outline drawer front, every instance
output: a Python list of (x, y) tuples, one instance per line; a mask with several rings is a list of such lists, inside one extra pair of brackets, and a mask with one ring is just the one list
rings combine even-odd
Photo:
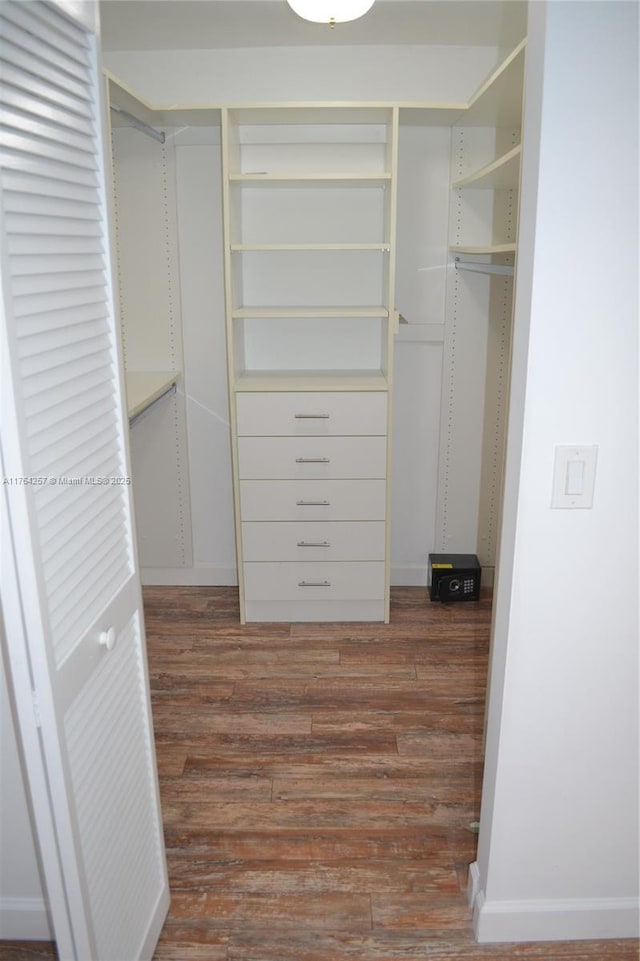
[(237, 429), (239, 435), (276, 436), (368, 435), (385, 435), (387, 431), (387, 397), (385, 392), (355, 392), (272, 392), (240, 393), (236, 394)]
[(382, 479), (366, 480), (240, 480), (241, 517), (243, 521), (296, 520), (312, 521), (341, 520), (385, 520), (386, 482)]
[(385, 597), (385, 566), (383, 562), (360, 562), (294, 563), (244, 563), (244, 584), (245, 596), (249, 601), (286, 600), (316, 601), (321, 600), (373, 600)]
[(382, 436), (366, 437), (251, 437), (238, 438), (239, 474), (241, 479), (314, 478), (386, 478), (386, 438)]
[(241, 526), (244, 562), (288, 561), (383, 561), (385, 556), (385, 525), (383, 521), (331, 522), (244, 522)]

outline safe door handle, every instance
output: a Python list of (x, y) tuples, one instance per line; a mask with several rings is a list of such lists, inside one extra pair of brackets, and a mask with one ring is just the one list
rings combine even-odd
[(326, 464), (330, 463), (330, 458), (326, 457), (307, 458), (303, 457), (297, 457), (295, 460), (296, 463), (301, 464), (305, 464), (307, 463), (312, 464), (317, 463)]

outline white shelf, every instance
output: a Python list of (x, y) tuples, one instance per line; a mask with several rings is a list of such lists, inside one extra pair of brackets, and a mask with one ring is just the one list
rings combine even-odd
[(260, 391), (373, 391), (388, 390), (389, 385), (387, 379), (380, 370), (346, 370), (342, 371), (306, 370), (275, 370), (273, 371), (245, 371), (236, 378), (234, 388), (235, 392)]
[(176, 384), (181, 373), (174, 371), (125, 371), (125, 377), (127, 400), (127, 412), (130, 420), (137, 416), (154, 403)]
[(449, 247), (450, 252), (459, 254), (478, 255), (492, 255), (514, 253), (516, 252), (516, 243), (507, 243), (505, 244), (498, 244), (475, 246), (458, 245)]
[(390, 244), (384, 243), (295, 243), (289, 244), (285, 243), (275, 244), (232, 244), (230, 248), (232, 252), (281, 251), (374, 251), (390, 252)]
[(470, 126), (520, 127), (521, 122), (525, 49), (527, 40), (523, 40), (487, 79), (470, 100), (467, 109), (456, 122), (460, 125)]
[(479, 170), (452, 183), (452, 189), (468, 188), (487, 189), (514, 189), (519, 186), (521, 145), (517, 145), (505, 154)]
[(317, 307), (316, 306), (246, 306), (235, 308), (232, 313), (233, 319), (261, 319), (298, 318), (302, 319), (343, 318), (388, 318), (389, 312), (387, 308), (382, 306), (343, 306)]
[(291, 172), (283, 173), (257, 172), (233, 173), (228, 176), (231, 185), (249, 186), (284, 187), (345, 187), (352, 188), (360, 186), (367, 187), (383, 187), (389, 184), (391, 177), (391, 173), (360, 173), (354, 174), (341, 172), (329, 173), (315, 172), (309, 173)]

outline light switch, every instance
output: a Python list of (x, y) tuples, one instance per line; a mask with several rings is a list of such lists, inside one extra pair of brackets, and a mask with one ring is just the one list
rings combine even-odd
[(593, 505), (597, 456), (598, 446), (556, 446), (551, 505), (553, 509), (590, 509)]
[(565, 492), (567, 495), (582, 496), (584, 489), (585, 461), (577, 459), (570, 459), (567, 463)]

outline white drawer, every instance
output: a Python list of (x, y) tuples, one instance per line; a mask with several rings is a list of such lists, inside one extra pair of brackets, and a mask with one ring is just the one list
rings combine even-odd
[(277, 436), (322, 435), (385, 435), (387, 431), (387, 397), (385, 392), (249, 392), (236, 394), (237, 428), (239, 435)]
[(386, 504), (386, 484), (384, 479), (366, 480), (241, 480), (240, 485), (241, 517), (243, 521), (295, 520), (384, 520)]
[(283, 600), (373, 600), (383, 598), (385, 590), (385, 566), (383, 562), (367, 562), (245, 563), (244, 568), (244, 583), (245, 597), (250, 601)]
[(358, 561), (385, 560), (385, 521), (337, 522), (243, 522), (242, 527), (242, 538), (244, 562), (289, 561)]
[(363, 437), (251, 437), (238, 438), (239, 476), (244, 479), (313, 478), (386, 478), (386, 440), (385, 436)]

